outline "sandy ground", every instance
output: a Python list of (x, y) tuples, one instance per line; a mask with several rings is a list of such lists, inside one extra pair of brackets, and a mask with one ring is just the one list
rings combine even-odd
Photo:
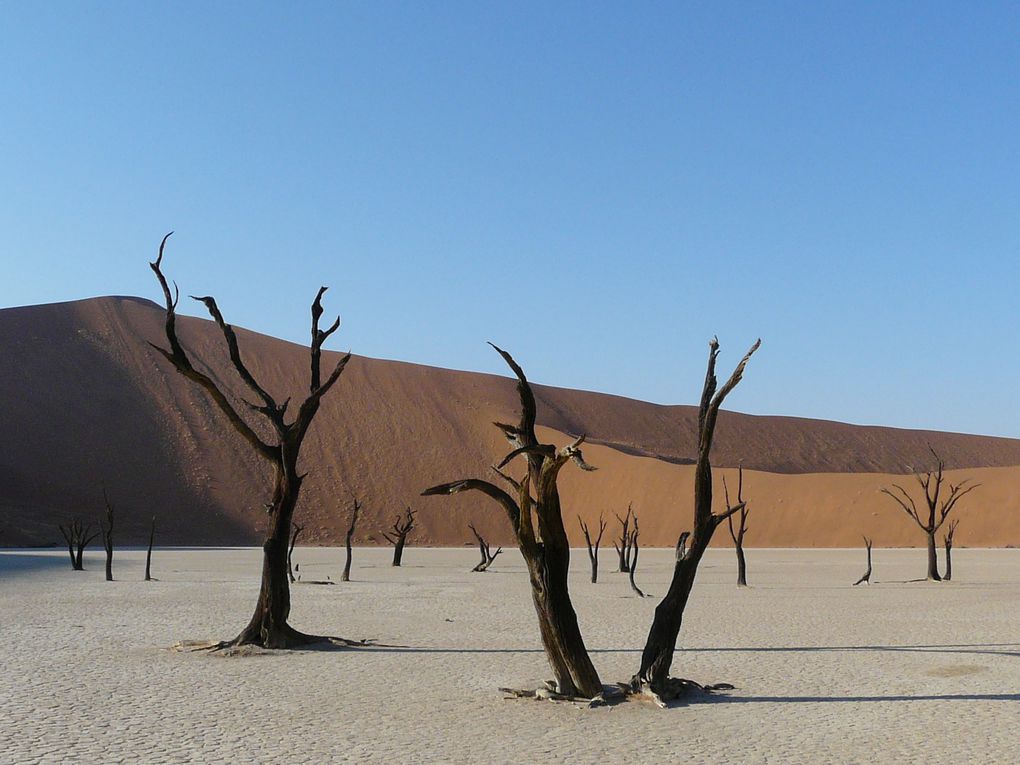
[[(949, 763), (1015, 761), (1020, 747), (1020, 551), (959, 549), (954, 556), (957, 581), (945, 585), (906, 581), (923, 572), (923, 550), (875, 550), (876, 586), (850, 588), (864, 568), (861, 550), (749, 550), (749, 589), (735, 587), (732, 551), (712, 550), (704, 562), (687, 616), (674, 673), (705, 682), (731, 681), (738, 690), (664, 710), (633, 702), (589, 711), (570, 704), (502, 699), (498, 685), (534, 686), (549, 675), (540, 647), (522, 560), (510, 550), (485, 574), (469, 573), (475, 550), (407, 549), (403, 568), (388, 567), (388, 549), (357, 550), (351, 584), (295, 587), (292, 622), (305, 630), (376, 640), (403, 648), (296, 652), (240, 658), (170, 652), (167, 647), (181, 639), (230, 637), (242, 627), (255, 600), (260, 551), (252, 549), (157, 549), (152, 584), (141, 580), (143, 552), (125, 551), (115, 559), (116, 583), (103, 582), (101, 553), (87, 554), (87, 572), (71, 572), (61, 551), (0, 551), (0, 762), (528, 763), (532, 762)], [(669, 551), (643, 551), (638, 583), (654, 596), (641, 601), (613, 569), (612, 550), (602, 558), (604, 582), (589, 584), (585, 552), (575, 552), (573, 592), (583, 629), (604, 683), (625, 679), (636, 669), (643, 638), (669, 575)], [(305, 578), (340, 578), (342, 550), (300, 547), (294, 554)]]

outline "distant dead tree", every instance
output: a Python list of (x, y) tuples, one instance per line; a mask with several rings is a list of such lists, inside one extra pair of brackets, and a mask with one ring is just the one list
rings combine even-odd
[[(239, 397), (195, 366), (178, 337), (176, 329), (176, 309), (180, 293), (175, 284), (173, 294), (160, 267), (169, 233), (161, 242), (157, 259), (150, 264), (163, 291), (166, 311), (165, 334), (170, 349), (152, 345), (178, 372), (201, 387), (256, 454), (273, 469), (274, 485), (272, 500), (267, 506), (269, 525), (265, 540), (260, 591), (253, 615), (249, 623), (237, 637), (218, 646), (257, 645), (266, 648), (288, 648), (321, 641), (322, 637), (303, 634), (289, 625), (290, 595), (287, 561), (289, 532), (305, 474), (299, 472), (298, 464), (301, 447), (323, 398), (336, 383), (351, 357), (349, 353), (342, 356), (327, 379), (323, 382), (320, 372), (322, 345), (340, 326), (339, 316), (327, 329), (320, 329), (319, 321), (323, 312), (321, 300), (326, 288), (320, 288), (311, 306), (310, 376), (308, 394), (290, 421), (286, 420), (291, 398), (280, 403), (258, 382), (242, 359), (235, 331), (225, 321), (214, 299), (209, 296), (194, 298), (204, 304), (223, 335), (232, 366), (254, 402)], [(248, 414), (260, 421), (258, 428), (248, 423), (235, 402), (239, 399)], [(273, 438), (266, 440), (264, 433), (271, 433)]]
[(633, 527), (630, 533), (629, 548), (631, 552), (628, 568), (629, 580), (631, 587), (638, 596), (643, 598), (646, 596), (635, 583), (635, 575), (638, 561), (639, 549), (639, 544), (638, 540), (639, 534), (639, 528), (638, 519), (635, 513), (633, 517)]
[(675, 548), (675, 554), (676, 560), (680, 560), (686, 555), (687, 545), (687, 541), (690, 536), (690, 531), (683, 531), (679, 536)]
[(67, 544), (72, 570), (79, 571), (83, 570), (83, 553), (85, 548), (98, 536), (99, 532), (93, 532), (91, 524), (86, 523), (80, 519), (73, 519), (66, 526), (60, 523), (58, 527)]
[(387, 532), (382, 532), (382, 534), (394, 547), (392, 566), (397, 567), (401, 566), (402, 555), (408, 535), (415, 528), (414, 521), (415, 512), (409, 507), (407, 507), (404, 515), (397, 515), (392, 527), (392, 534)]
[(607, 523), (604, 519), (604, 514), (600, 513), (598, 534), (593, 542), (588, 525), (578, 515), (578, 520), (584, 535), (591, 566), (591, 583), (597, 583), (598, 573), (598, 559), (599, 549), (603, 535), (607, 527)]
[(352, 541), (358, 519), (359, 513), (361, 506), (355, 497), (352, 506), (351, 520), (346, 533), (346, 559), (344, 569), (341, 577), (341, 581), (346, 582), (350, 582), (350, 573), (352, 562)]
[(114, 549), (113, 544), (114, 508), (107, 495), (105, 487), (103, 490), (105, 509), (105, 519), (101, 520), (100, 524), (106, 556), (105, 565), (105, 577), (106, 581), (113, 581), (112, 566)]
[(866, 537), (863, 537), (866, 546), (867, 554), (867, 567), (865, 573), (855, 582), (853, 586), (856, 586), (862, 583), (868, 583), (870, 586), (870, 579), (872, 575), (872, 540)]
[(145, 570), (145, 581), (152, 581), (151, 572), (151, 561), (155, 529), (155, 516), (152, 516), (150, 530), (146, 559)]
[(304, 527), (292, 522), (292, 529), (287, 556), (288, 579), (290, 583), (294, 583), (297, 581), (294, 575), (294, 571), (292, 567), (292, 556), (296, 541), (301, 532), (303, 531)]
[(470, 522), (468, 527), (475, 537), (478, 544), (481, 557), (480, 562), (470, 571), (474, 572), (484, 572), (489, 568), (495, 559), (502, 551), (502, 547), (498, 547), (495, 553), (491, 553), (490, 545), (486, 541)]
[(670, 677), (670, 671), (684, 612), (695, 578), (698, 565), (718, 525), (742, 508), (739, 503), (719, 514), (712, 513), (713, 480), (710, 459), (710, 454), (719, 410), (724, 400), (740, 381), (747, 363), (760, 345), (760, 340), (753, 345), (737, 366), (727, 382), (718, 390), (715, 370), (719, 347), (717, 339), (711, 340), (707, 371), (699, 408), (697, 459), (695, 469), (693, 534), (685, 554), (676, 560), (673, 576), (667, 593), (657, 607), (642, 654), (640, 668), (630, 681), (631, 692), (647, 695), (661, 706), (667, 699), (675, 698), (692, 686), (710, 690), (731, 687), (726, 685), (704, 686), (684, 680)]
[(619, 572), (628, 573), (630, 569), (630, 561), (632, 553), (630, 546), (630, 526), (633, 513), (631, 505), (628, 505), (627, 513), (621, 518), (618, 513), (614, 513), (621, 526), (620, 538), (619, 542), (614, 542), (614, 547), (617, 553), (619, 560)]
[[(522, 369), (509, 353), (493, 345), (517, 377), (517, 389), (521, 404), (521, 416), (518, 424), (495, 423), (514, 449), (494, 468), (516, 496), (487, 481), (479, 479), (464, 479), (426, 489), (422, 495), (447, 495), (469, 490), (480, 491), (498, 503), (506, 513), (527, 566), (544, 649), (555, 678), (548, 693), (561, 697), (594, 699), (602, 694), (602, 684), (587, 652), (568, 591), (570, 547), (563, 523), (557, 478), (562, 467), (571, 460), (585, 471), (594, 469), (584, 461), (580, 448), (585, 436), (578, 437), (568, 446), (561, 448), (539, 442), (535, 431), (536, 415), (536, 398)], [(527, 472), (519, 481), (501, 470), (519, 456), (526, 460)]]
[[(958, 484), (947, 483), (944, 476), (945, 462), (929, 445), (930, 450), (936, 461), (936, 470), (916, 474), (915, 478), (924, 492), (925, 510), (920, 510), (912, 497), (901, 485), (893, 484), (898, 494), (885, 487), (881, 491), (892, 498), (900, 507), (920, 528), (926, 534), (928, 555), (927, 580), (941, 581), (937, 563), (936, 534), (961, 498), (979, 486), (966, 479)], [(948, 488), (948, 494), (944, 490), (944, 483)]]
[[(734, 543), (738, 565), (737, 586), (747, 587), (746, 574), (746, 563), (743, 545), (743, 541), (747, 530), (746, 525), (749, 509), (742, 496), (742, 465), (738, 470), (737, 507), (741, 508), (738, 513), (728, 513), (727, 522), (730, 535)], [(725, 478), (723, 477), (724, 492), (727, 511), (735, 506), (731, 505)], [(739, 517), (739, 523), (735, 529), (733, 521), (734, 517)]]
[(944, 537), (945, 555), (945, 572), (942, 578), (943, 581), (951, 581), (952, 577), (952, 559), (951, 555), (953, 546), (953, 540), (956, 528), (959, 522), (959, 519), (952, 519), (948, 525), (948, 530)]

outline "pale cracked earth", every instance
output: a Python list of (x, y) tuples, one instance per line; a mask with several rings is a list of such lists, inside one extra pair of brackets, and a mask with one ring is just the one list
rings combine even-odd
[[(118, 552), (113, 583), (103, 581), (101, 553), (87, 554), (86, 572), (70, 572), (65, 552), (0, 550), (0, 762), (147, 763), (537, 763), (717, 763), (1013, 763), (1020, 756), (1020, 550), (958, 550), (954, 556), (957, 581), (942, 585), (909, 581), (924, 570), (923, 550), (875, 550), (875, 586), (849, 587), (863, 570), (863, 551), (750, 550), (748, 590), (735, 587), (732, 550), (712, 551), (705, 560), (686, 619), (674, 671), (702, 682), (731, 682), (737, 690), (662, 710), (636, 701), (593, 710), (562, 703), (502, 699), (498, 685), (534, 686), (547, 677), (522, 561), (513, 550), (502, 555), (488, 574), (469, 573), (475, 550), (407, 549), (403, 568), (390, 568), (388, 549), (358, 549), (351, 584), (295, 586), (292, 622), (301, 629), (401, 646), (339, 651), (307, 651), (232, 658), (167, 650), (177, 640), (232, 637), (243, 625), (255, 600), (261, 551), (250, 549), (157, 549), (152, 583), (141, 582), (143, 552)], [(573, 594), (586, 639), (605, 683), (627, 679), (637, 668), (641, 644), (669, 574), (669, 551), (642, 551), (638, 582), (653, 597), (638, 599), (612, 563), (612, 550), (602, 558), (603, 582), (589, 584), (585, 552), (574, 551)], [(343, 550), (299, 548), (294, 555), (305, 578), (339, 580)]]

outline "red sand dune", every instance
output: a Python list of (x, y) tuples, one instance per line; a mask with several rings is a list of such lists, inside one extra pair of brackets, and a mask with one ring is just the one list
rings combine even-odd
[[(258, 542), (269, 491), (269, 476), (202, 392), (175, 373), (147, 344), (162, 341), (162, 309), (149, 301), (132, 298), (99, 299), (1, 310), (0, 428), (6, 437), (0, 455), (0, 546), (59, 542), (56, 524), (76, 515), (99, 517), (104, 483), (118, 510), (118, 538), (124, 543), (143, 541), (151, 515), (156, 515), (160, 544), (233, 544)], [(512, 419), (518, 411), (513, 381), (504, 377), (447, 370), (357, 356), (325, 401), (304, 448), (306, 481), (297, 518), (307, 526), (302, 542), (336, 543), (342, 539), (350, 498), (356, 494), (365, 505), (357, 539), (380, 541), (380, 531), (408, 504), (421, 512), (413, 544), (459, 544), (469, 541), (468, 521), (499, 542), (509, 541), (509, 529), (498, 509), (477, 495), (425, 499), (417, 495), (428, 485), (461, 477), (484, 476), (507, 446), (490, 421)], [(894, 481), (912, 483), (910, 476), (892, 475), (929, 462), (928, 442), (943, 454), (957, 479), (969, 475), (984, 485), (961, 502), (958, 544), (1000, 546), (1020, 541), (1020, 440), (859, 426), (817, 420), (722, 413), (713, 463), (722, 468), (745, 464), (745, 495), (752, 506), (748, 546), (849, 546), (866, 533), (880, 546), (921, 544), (919, 533), (879, 488)], [(623, 510), (631, 500), (641, 517), (644, 545), (671, 545), (690, 519), (695, 410), (688, 406), (660, 406), (603, 394), (536, 386), (540, 426), (554, 443), (566, 442), (569, 434), (588, 433), (587, 459), (600, 469), (588, 475), (567, 467), (562, 482), (569, 533), (580, 544), (574, 513), (590, 518)], [(307, 350), (297, 345), (238, 329), (242, 353), (255, 374), (274, 395), (300, 397), (306, 386)], [(210, 321), (182, 317), (179, 324), (183, 341), (218, 379), (235, 389), (239, 381), (227, 363), (221, 336)], [(700, 379), (676, 395), (696, 396)], [(526, 361), (525, 349), (512, 349)]]

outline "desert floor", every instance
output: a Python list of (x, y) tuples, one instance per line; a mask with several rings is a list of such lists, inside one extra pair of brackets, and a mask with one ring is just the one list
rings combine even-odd
[[(261, 551), (254, 549), (160, 549), (154, 553), (154, 583), (141, 582), (144, 551), (117, 552), (114, 583), (103, 582), (101, 552), (87, 553), (85, 572), (72, 572), (62, 550), (0, 551), (0, 762), (528, 763), (535, 762), (931, 763), (1015, 762), (1020, 743), (1020, 550), (954, 550), (955, 581), (945, 585), (910, 581), (924, 570), (924, 550), (875, 550), (875, 585), (849, 587), (865, 568), (863, 550), (749, 550), (749, 589), (736, 588), (732, 550), (714, 550), (705, 558), (686, 618), (673, 673), (704, 682), (730, 682), (738, 688), (724, 695), (698, 697), (664, 711), (637, 701), (591, 710), (573, 704), (504, 699), (497, 686), (535, 687), (549, 675), (540, 646), (523, 563), (515, 551), (506, 551), (486, 574), (469, 573), (475, 549), (406, 549), (402, 568), (391, 568), (388, 549), (356, 549), (353, 582), (331, 586), (297, 585), (293, 593), (292, 624), (307, 631), (370, 639), (396, 647), (280, 653), (235, 657), (169, 651), (176, 640), (232, 637), (246, 623), (256, 596)], [(602, 554), (602, 582), (589, 584), (586, 552), (575, 550), (573, 594), (586, 640), (605, 683), (625, 680), (636, 670), (645, 634), (670, 572), (670, 550), (642, 550), (638, 582), (652, 597), (638, 599), (615, 568), (612, 549)], [(343, 550), (299, 547), (294, 554), (304, 579), (340, 579)]]

